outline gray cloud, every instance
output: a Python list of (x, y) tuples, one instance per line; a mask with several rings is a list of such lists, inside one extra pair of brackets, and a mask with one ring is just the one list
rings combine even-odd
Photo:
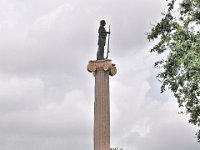
[(149, 30), (151, 23), (160, 18), (160, 12), (164, 10), (165, 3), (157, 0), (155, 1), (138, 0), (132, 1), (108, 1), (100, 0), (94, 1), (90, 0), (84, 1), (78, 0), (74, 1), (56, 0), (27, 0), (15, 1), (0, 0), (0, 76), (0, 149), (5, 150), (39, 150), (72, 149), (76, 150), (80, 149), (84, 150), (93, 148), (92, 140), (93, 122), (93, 99), (94, 77), (86, 71), (87, 60), (96, 59), (97, 41), (97, 31), (100, 19), (105, 19), (111, 26), (111, 57), (116, 64), (118, 69), (118, 75), (110, 78), (111, 102), (111, 145), (122, 147), (126, 150), (149, 150), (172, 149), (173, 144), (177, 149), (188, 150), (188, 146), (194, 150), (200, 149), (194, 138), (194, 134), (197, 129), (192, 126), (189, 126), (184, 116), (177, 115), (178, 109), (176, 106), (175, 100), (171, 100), (170, 94), (160, 95), (159, 85), (154, 78), (153, 63), (156, 58), (150, 55), (149, 52), (151, 46), (147, 42), (144, 33)]

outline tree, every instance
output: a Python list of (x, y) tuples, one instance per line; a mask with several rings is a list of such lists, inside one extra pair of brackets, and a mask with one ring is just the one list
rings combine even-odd
[[(166, 13), (162, 13), (163, 16), (160, 22), (153, 26), (150, 32), (146, 34), (149, 41), (157, 39), (158, 41), (156, 45), (151, 49), (151, 52), (155, 52), (159, 54), (166, 54), (167, 57), (162, 60), (155, 61), (155, 67), (161, 68), (158, 77), (162, 84), (161, 88), (161, 92), (164, 92), (166, 88), (170, 89), (174, 94), (177, 100), (179, 108), (180, 107), (186, 108), (183, 113), (190, 115), (189, 122), (200, 127), (200, 0), (166, 0), (168, 4), (168, 9)], [(196, 135), (199, 143), (200, 141), (200, 129)]]

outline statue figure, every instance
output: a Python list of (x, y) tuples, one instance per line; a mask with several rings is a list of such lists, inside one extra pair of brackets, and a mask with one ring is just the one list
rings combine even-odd
[(106, 31), (104, 27), (105, 27), (106, 23), (105, 20), (101, 20), (100, 22), (100, 26), (98, 32), (99, 36), (98, 37), (98, 49), (97, 56), (97, 60), (104, 60), (104, 48), (106, 41), (107, 34), (110, 34), (110, 30), (109, 32)]

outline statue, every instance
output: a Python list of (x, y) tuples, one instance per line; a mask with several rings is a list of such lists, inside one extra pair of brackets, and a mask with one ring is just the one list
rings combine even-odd
[[(104, 48), (106, 41), (107, 34), (111, 35), (110, 34), (110, 30), (109, 32), (106, 31), (104, 27), (106, 24), (105, 20), (101, 20), (100, 22), (100, 26), (98, 32), (99, 33), (98, 40), (98, 49), (97, 56), (97, 60), (104, 60)], [(109, 48), (108, 51), (109, 53)]]

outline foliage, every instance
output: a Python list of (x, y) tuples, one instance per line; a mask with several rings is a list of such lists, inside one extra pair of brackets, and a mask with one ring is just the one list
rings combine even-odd
[[(157, 39), (159, 40), (157, 44), (151, 49), (151, 52), (155, 52), (159, 54), (167, 54), (167, 57), (165, 59), (155, 62), (155, 67), (161, 68), (161, 70), (157, 77), (162, 81), (161, 92), (164, 92), (166, 88), (169, 88), (174, 94), (178, 102), (179, 107), (185, 107), (185, 113), (190, 115), (189, 122), (200, 127), (200, 0), (183, 0), (179, 1), (175, 0), (167, 0), (168, 4), (168, 8), (167, 12), (162, 14), (163, 18), (156, 25), (152, 27), (151, 32), (147, 33), (147, 37), (150, 41)], [(197, 135), (198, 142), (200, 142), (200, 129)]]

